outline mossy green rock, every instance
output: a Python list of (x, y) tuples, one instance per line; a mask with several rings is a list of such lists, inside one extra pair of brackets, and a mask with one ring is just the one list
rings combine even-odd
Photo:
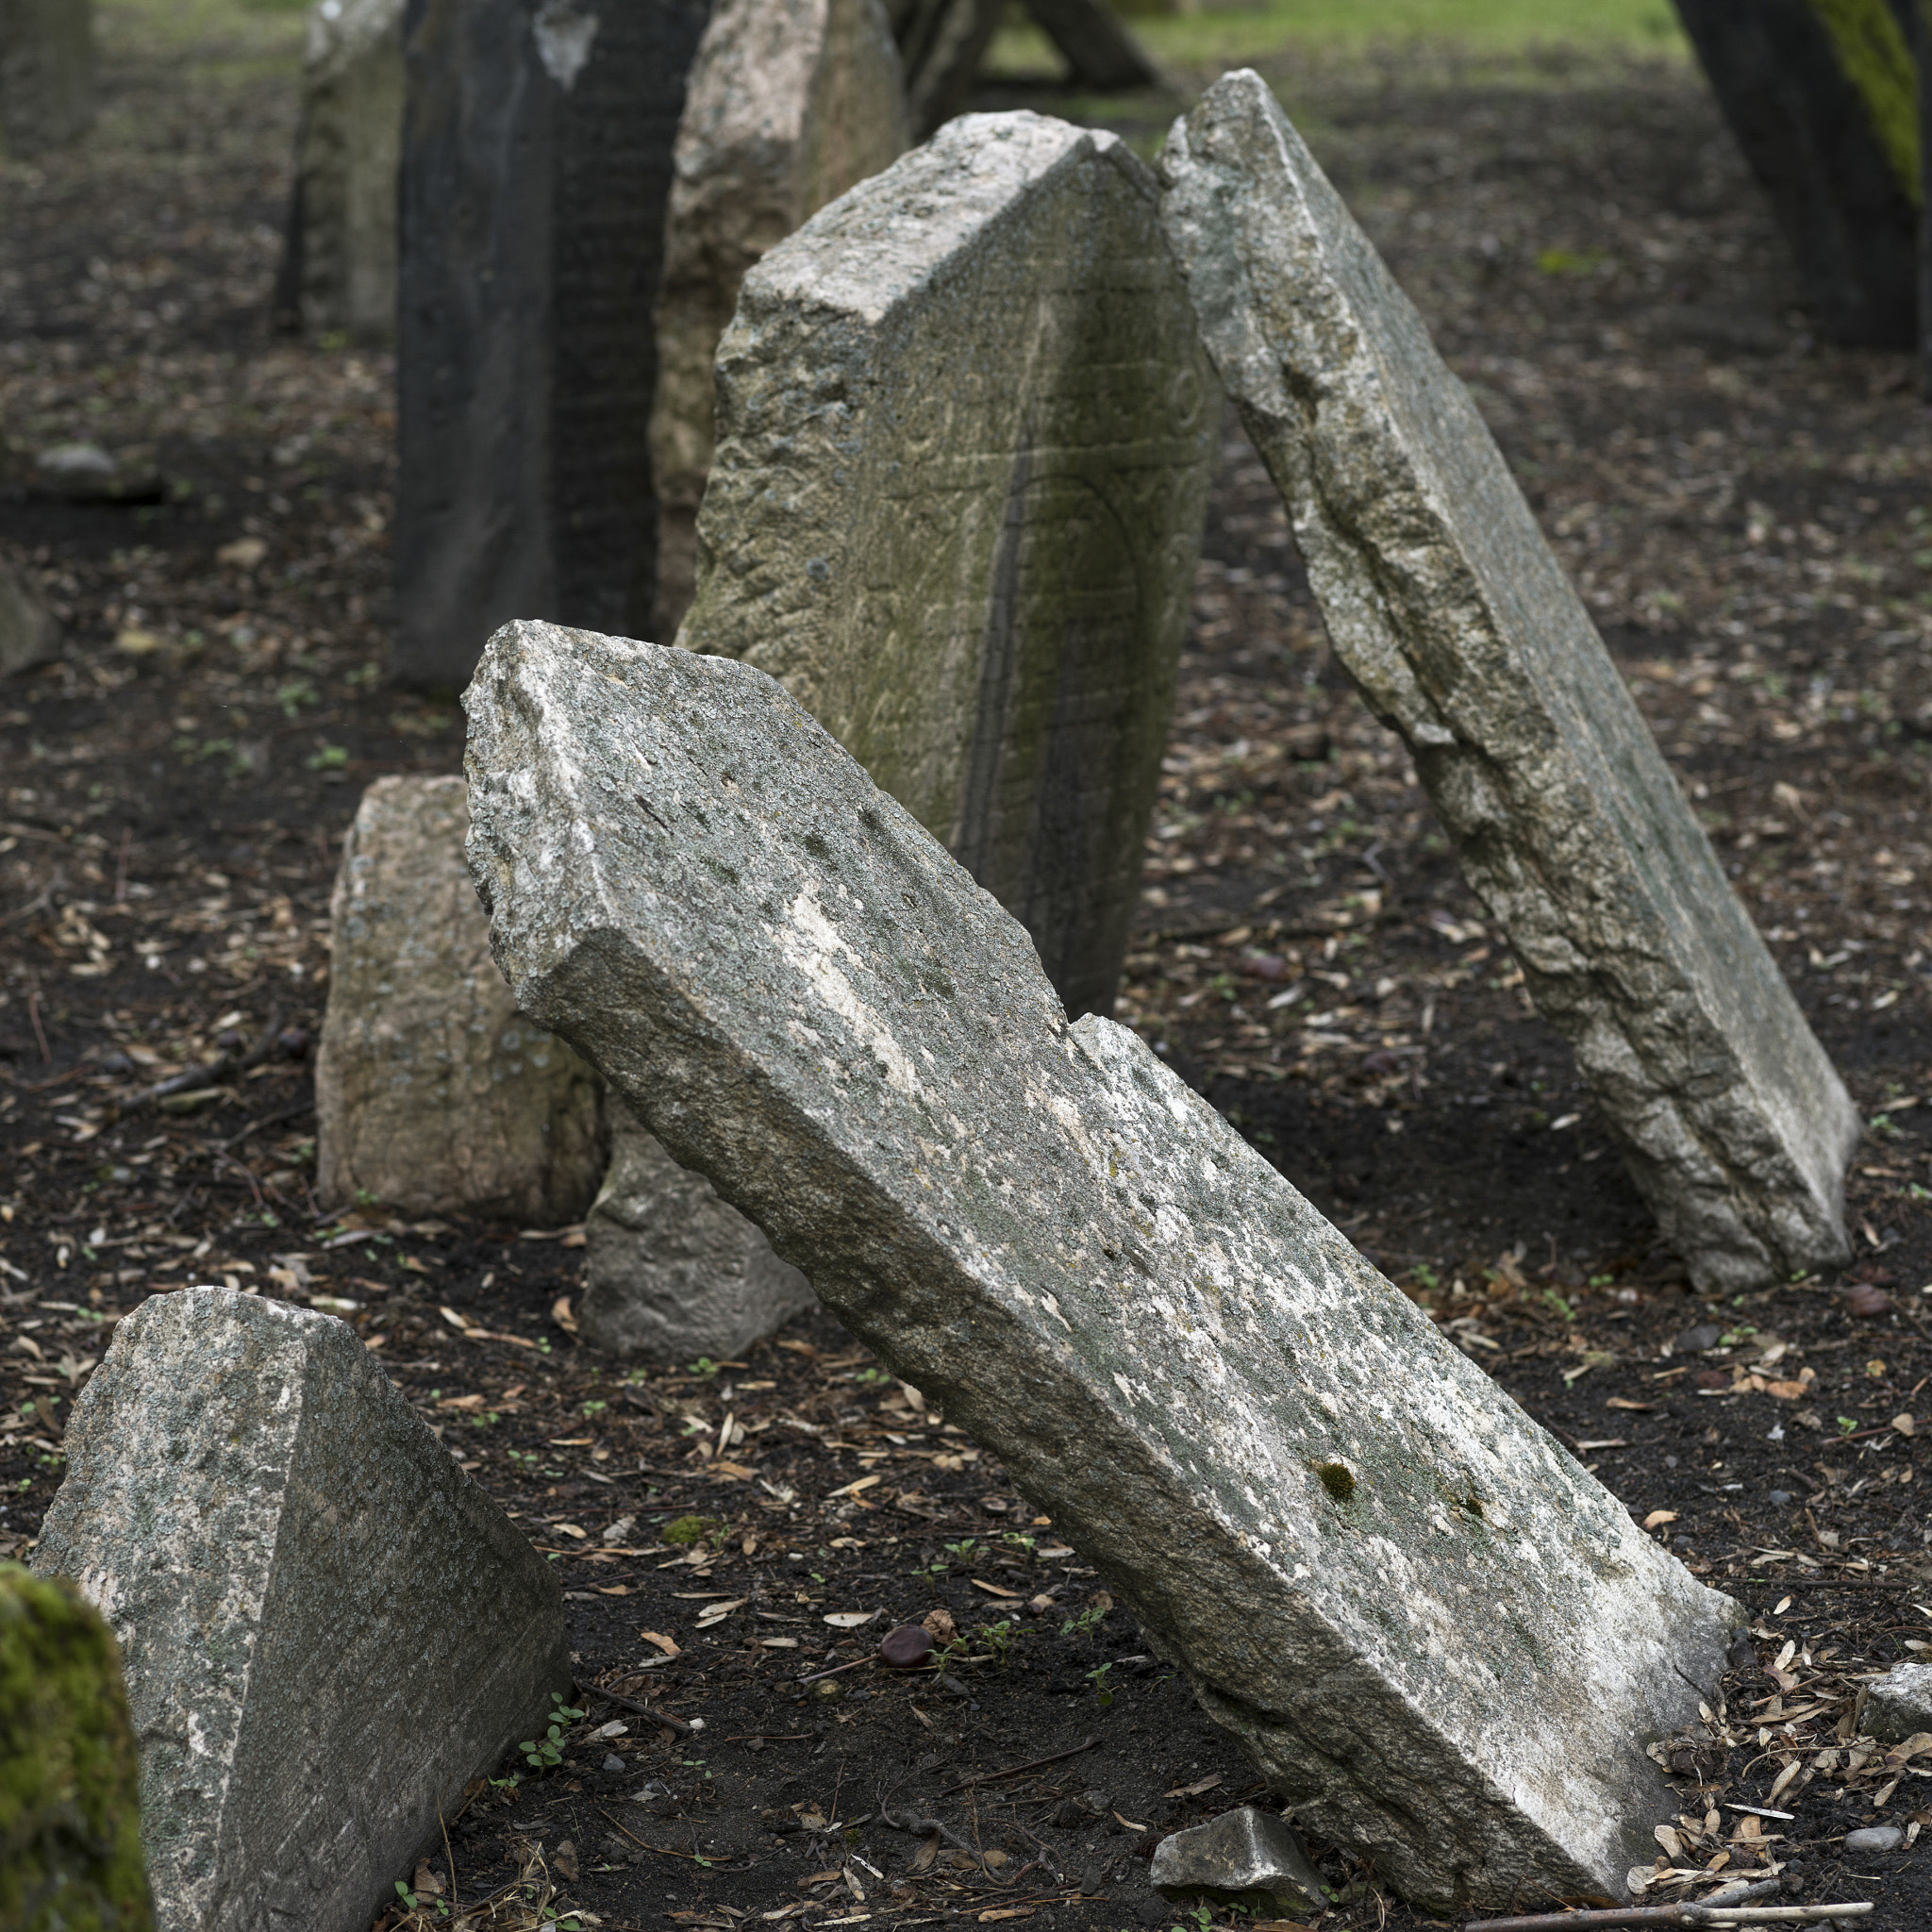
[(137, 1758), (115, 1641), (100, 1616), (64, 1580), (38, 1577), (20, 1566), (0, 1563), (0, 1924), (27, 1932), (147, 1932), (154, 1923), (141, 1844)]

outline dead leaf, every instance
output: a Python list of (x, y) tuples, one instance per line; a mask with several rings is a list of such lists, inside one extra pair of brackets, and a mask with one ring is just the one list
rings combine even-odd
[(444, 1880), (425, 1862), (419, 1862), (412, 1882), (412, 1889), (416, 1893), (439, 1896), (445, 1891)]
[(1916, 1428), (1915, 1420), (1909, 1412), (1899, 1414), (1892, 1419), (1890, 1425), (1893, 1430), (1907, 1438), (1914, 1437)]
[(667, 1657), (675, 1657), (682, 1654), (680, 1646), (668, 1635), (642, 1628), (639, 1633), (641, 1640), (653, 1645)]
[(1169, 1798), (1183, 1798), (1196, 1796), (1210, 1790), (1224, 1782), (1224, 1774), (1216, 1774), (1195, 1783), (1167, 1791), (1164, 1795)]
[(557, 1298), (551, 1308), (552, 1319), (568, 1334), (574, 1337), (578, 1334), (578, 1325), (572, 1309), (570, 1296), (564, 1295)]
[(1679, 1520), (1679, 1512), (1670, 1509), (1659, 1508), (1652, 1510), (1643, 1520), (1641, 1526), (1647, 1531), (1667, 1524)]
[(1012, 1600), (1019, 1600), (1024, 1593), (975, 1578), (968, 1579), (973, 1586), (997, 1598)]
[(872, 1622), (881, 1613), (875, 1609), (870, 1612), (848, 1611), (824, 1614), (823, 1621), (827, 1624), (839, 1629), (849, 1630), (859, 1628)]
[(920, 1844), (913, 1856), (909, 1868), (913, 1873), (923, 1873), (931, 1867), (936, 1857), (941, 1841), (939, 1835), (935, 1833)]
[(1636, 1412), (1651, 1412), (1655, 1407), (1654, 1404), (1620, 1397), (1610, 1397), (1606, 1404), (1607, 1408)]
[(558, 1844), (550, 1858), (550, 1862), (566, 1880), (575, 1881), (578, 1878), (579, 1868), (577, 1856), (573, 1840), (565, 1840)]

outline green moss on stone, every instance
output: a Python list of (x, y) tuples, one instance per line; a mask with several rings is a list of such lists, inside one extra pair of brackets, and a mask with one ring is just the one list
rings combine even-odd
[(1328, 1495), (1338, 1503), (1346, 1503), (1352, 1499), (1357, 1486), (1357, 1478), (1345, 1465), (1338, 1461), (1330, 1461), (1317, 1466), (1315, 1473)]
[(38, 1577), (16, 1564), (0, 1564), (0, 1924), (25, 1932), (153, 1932), (153, 1912), (141, 1845), (137, 1757), (114, 1638), (98, 1615), (65, 1580)]
[(1899, 182), (1915, 207), (1923, 204), (1916, 64), (1888, 0), (1810, 0), (1811, 8), (1832, 42), (1841, 70), (1861, 97), (1875, 134)]
[(694, 1544), (706, 1535), (708, 1526), (703, 1518), (693, 1514), (688, 1514), (664, 1524), (659, 1532), (661, 1541), (668, 1545), (684, 1546)]

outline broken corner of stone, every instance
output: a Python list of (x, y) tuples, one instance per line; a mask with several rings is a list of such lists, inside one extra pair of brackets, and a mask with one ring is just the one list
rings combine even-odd
[(1163, 158), (1163, 218), (1214, 365), (1283, 496), (1336, 652), (1376, 716), (1402, 735), (1470, 884), (1508, 940), (1539, 1011), (1567, 1037), (1634, 1180), (1701, 1290), (1751, 1289), (1846, 1261), (1842, 1177), (1862, 1123), (1731, 885), (1467, 391), (1442, 362), (1420, 317), (1256, 73), (1224, 75), (1172, 132)]
[(553, 1572), (486, 1493), (469, 1479), (340, 1320), (225, 1289), (200, 1287), (149, 1299), (120, 1325), (67, 1430), (68, 1474), (45, 1518), (33, 1568), (73, 1579), (119, 1637), (140, 1757), (145, 1860), (161, 1932), (251, 1932), (264, 1924), (302, 1925), (308, 1932), (362, 1932), (459, 1803), (463, 1787), (537, 1726), (572, 1682), (559, 1587)]
[(671, 1155), (761, 1227), (847, 1326), (1005, 1464), (1024, 1494), (1084, 1551), (1307, 1831), (1357, 1849), (1406, 1896), (1441, 1910), (1626, 1893), (1626, 1873), (1654, 1856), (1653, 1825), (1677, 1804), (1646, 1750), (1711, 1701), (1742, 1612), (1698, 1582), (1132, 1032), (1092, 1014), (1070, 1025), (1024, 929), (772, 678), (741, 662), (521, 622), (495, 634), (469, 691), (472, 858), (497, 957), (523, 1005), (594, 1063)]

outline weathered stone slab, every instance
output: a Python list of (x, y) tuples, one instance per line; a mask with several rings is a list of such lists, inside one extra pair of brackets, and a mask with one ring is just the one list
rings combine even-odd
[(0, 557), (0, 678), (33, 667), (58, 655), (59, 644), (59, 625), (42, 599), (5, 558)]
[(1747, 163), (1763, 187), (1795, 259), (1807, 306), (1824, 336), (1848, 343), (1906, 349), (1916, 344), (1916, 270), (1921, 183), (1915, 76), (1907, 15), (1914, 0), (1676, 0), (1677, 12)]
[(99, 1615), (69, 1582), (35, 1576), (16, 1564), (0, 1564), (0, 1924), (19, 1928), (91, 1927), (103, 1932), (150, 1932), (154, 1919), (142, 1856), (137, 1782), (138, 1761), (116, 1643)]
[(752, 269), (717, 357), (720, 441), (699, 520), (699, 591), (677, 641), (691, 649), (743, 658), (774, 675), (1024, 924), (1069, 1009), (1105, 1009), (1113, 998), (1126, 942), (1203, 525), (1220, 400), (1159, 225), (1154, 177), (1115, 137), (1022, 113), (965, 117), (813, 218)]
[(539, 1226), (580, 1220), (595, 1192), (607, 1160), (597, 1077), (569, 1047), (522, 1014), (489, 954), (488, 930), (462, 859), (468, 813), (462, 779), (386, 777), (368, 788), (348, 836), (332, 899), (332, 956), (328, 998), (317, 1063), (318, 1188), (323, 1202), (337, 1208), (366, 1197), (411, 1214), (471, 1212)]
[(657, 367), (649, 319), (658, 293), (673, 150), (690, 65), (710, 0), (604, 7), (575, 0), (423, 0), (408, 13), (401, 192), (398, 342), (399, 461), (395, 529), (398, 629), (392, 667), (408, 683), (454, 691), (465, 681), (491, 628), (517, 614), (617, 628), (648, 622), (656, 536), (647, 435)]
[(1907, 1663), (1896, 1665), (1871, 1684), (1861, 1728), (1882, 1742), (1893, 1745), (1923, 1732), (1932, 1732), (1932, 1664)]
[(402, 27), (407, 0), (321, 0), (309, 12), (290, 220), (275, 304), (312, 337), (341, 331), (358, 342), (384, 343), (394, 339), (396, 315), (397, 191), (403, 109)]
[(264, 1925), (364, 1932), (374, 1916), (459, 1801), (462, 1787), (526, 1736), (571, 1683), (560, 1591), (553, 1572), (481, 1489), (471, 1482), (341, 1321), (222, 1289), (197, 1288), (150, 1299), (120, 1324), (66, 1431), (69, 1473), (45, 1518), (34, 1568), (73, 1577), (120, 1637), (139, 1747), (147, 1867), (161, 1932), (253, 1932)]
[(1222, 377), (1286, 502), (1334, 648), (1375, 715), (1403, 735), (1471, 884), (1508, 938), (1538, 1008), (1569, 1040), (1635, 1179), (1701, 1288), (1743, 1288), (1843, 1261), (1842, 1175), (1861, 1124), (1740, 904), (1469, 396), (1440, 359), (1420, 319), (1257, 75), (1225, 75), (1169, 139), (1167, 223)]
[(12, 158), (25, 158), (75, 141), (92, 125), (95, 109), (95, 60), (92, 31), (92, 0), (0, 0), (0, 136)]
[(715, 408), (712, 360), (748, 268), (817, 209), (899, 158), (910, 138), (898, 57), (879, 0), (719, 0), (693, 59), (675, 149), (657, 322), (658, 377), (651, 422), (651, 456), (659, 512), (653, 637), (673, 638), (691, 602), (696, 569), (695, 518), (712, 456)]
[(890, 1365), (1002, 1459), (1025, 1495), (1080, 1547), (1310, 1830), (1356, 1845), (1404, 1892), (1440, 1907), (1623, 1891), (1674, 1801), (1642, 1747), (1696, 1716), (1741, 1613), (1692, 1577), (1132, 1033), (1094, 1015), (1069, 1025), (1024, 930), (776, 685), (744, 664), (522, 623), (495, 636), (469, 692), (473, 868), (492, 915), (491, 944), (525, 1008), (575, 1041), (679, 1161), (707, 1174)]
[(586, 1224), (586, 1286), (578, 1315), (583, 1340), (609, 1353), (682, 1364), (702, 1357), (731, 1358), (815, 1301), (808, 1280), (773, 1252), (764, 1233), (725, 1203), (703, 1176), (682, 1169), (623, 1108), (613, 1105), (611, 1166)]
[(1297, 1833), (1279, 1816), (1254, 1806), (1243, 1806), (1200, 1825), (1169, 1835), (1156, 1846), (1149, 1867), (1149, 1883), (1164, 1896), (1174, 1901), (1207, 1897), (1213, 1903), (1247, 1905), (1284, 1918), (1321, 1913), (1326, 1903), (1324, 1889)]

